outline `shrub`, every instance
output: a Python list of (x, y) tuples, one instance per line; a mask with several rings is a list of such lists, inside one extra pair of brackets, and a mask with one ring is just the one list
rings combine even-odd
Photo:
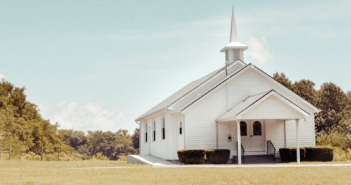
[(305, 161), (332, 161), (333, 159), (334, 149), (330, 147), (304, 147), (306, 151)]
[(24, 160), (29, 160), (40, 161), (41, 159), (42, 158), (38, 155), (37, 155), (34, 153), (30, 151), (24, 155)]
[[(296, 158), (296, 148), (280, 148), (279, 151), (282, 162), (290, 162), (298, 160)], [(300, 148), (300, 161), (304, 160), (306, 151), (304, 148)]]
[(343, 134), (335, 130), (334, 130), (328, 134), (324, 132), (317, 133), (316, 142), (317, 145), (323, 146), (327, 146), (338, 147), (346, 151), (347, 148), (351, 148), (351, 135), (347, 134)]
[(94, 160), (92, 161), (99, 160), (109, 160), (109, 158), (105, 156), (100, 152), (90, 158), (90, 160)]
[(176, 153), (178, 153), (179, 162), (186, 164), (204, 164), (205, 162), (205, 150), (199, 149), (191, 149), (187, 150), (180, 150)]
[(208, 162), (208, 163), (213, 164), (225, 164), (229, 160), (230, 154), (230, 150), (228, 149), (215, 149), (213, 150), (206, 150), (206, 158)]
[(336, 161), (350, 161), (351, 159), (351, 149), (347, 148), (349, 149), (346, 149), (346, 151), (341, 149), (342, 148), (337, 147), (334, 147), (334, 153), (333, 160)]

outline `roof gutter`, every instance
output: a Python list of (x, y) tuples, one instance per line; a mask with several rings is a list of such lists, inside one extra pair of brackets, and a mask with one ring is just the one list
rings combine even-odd
[(139, 120), (139, 122), (144, 119), (150, 117), (151, 117), (162, 112), (170, 111), (173, 110), (167, 107), (162, 109), (161, 109), (157, 111), (142, 117), (136, 119), (135, 121), (138, 122)]

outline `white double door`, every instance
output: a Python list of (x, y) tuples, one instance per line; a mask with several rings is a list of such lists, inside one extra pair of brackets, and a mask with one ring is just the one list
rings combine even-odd
[(241, 136), (241, 142), (245, 150), (245, 152), (260, 152), (265, 151), (265, 140), (264, 125), (262, 120), (245, 120), (240, 122)]

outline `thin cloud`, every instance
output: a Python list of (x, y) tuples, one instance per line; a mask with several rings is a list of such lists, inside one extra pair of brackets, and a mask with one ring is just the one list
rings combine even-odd
[(0, 74), (0, 79), (4, 78), (5, 80), (5, 75), (4, 74)]
[(261, 39), (260, 40), (254, 37), (251, 37), (250, 36), (248, 45), (249, 47), (248, 51), (246, 52), (248, 59), (252, 62), (257, 64), (261, 64), (265, 63), (274, 59), (274, 57), (272, 53), (270, 53), (267, 41), (265, 37), (261, 37)]
[(43, 117), (50, 120), (51, 124), (55, 124), (56, 122), (60, 125), (59, 129), (71, 129), (85, 131), (91, 130), (116, 131), (120, 129), (127, 129), (129, 134), (133, 134), (135, 129), (139, 126), (133, 120), (138, 116), (144, 111), (135, 111), (135, 112), (116, 110), (108, 110), (104, 107), (102, 103), (90, 103), (80, 104), (73, 102), (62, 101), (62, 102), (55, 104), (47, 104), (45, 105), (41, 104), (38, 106)]

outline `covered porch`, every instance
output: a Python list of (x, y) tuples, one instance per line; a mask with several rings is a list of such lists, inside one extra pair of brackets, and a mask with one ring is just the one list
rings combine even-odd
[[(287, 133), (286, 125), (287, 121), (294, 120), (294, 124), (296, 124), (296, 148), (300, 148), (300, 130), (301, 132), (300, 122), (310, 116), (309, 113), (297, 105), (274, 90), (270, 90), (270, 91), (254, 95), (248, 97), (239, 104), (228, 111), (216, 120), (216, 143), (217, 149), (228, 148), (231, 150), (231, 157), (236, 156), (238, 164), (242, 164), (242, 156), (255, 155), (273, 155), (274, 157), (279, 156), (279, 148), (283, 148), (286, 147)], [(299, 150), (297, 150), (297, 163), (300, 163), (300, 157)]]

